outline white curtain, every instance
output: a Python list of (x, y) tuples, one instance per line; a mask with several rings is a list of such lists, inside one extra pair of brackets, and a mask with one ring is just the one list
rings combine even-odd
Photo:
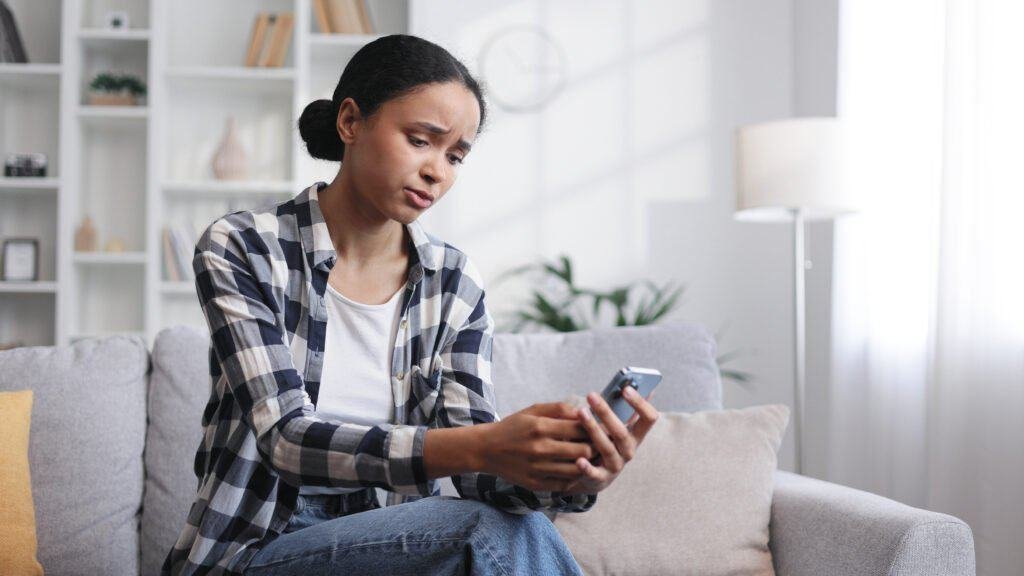
[(838, 111), (851, 127), (858, 189), (866, 202), (863, 212), (835, 222), (832, 356), (826, 460), (818, 466), (829, 480), (876, 492), (912, 505), (955, 515), (968, 522), (974, 533), (979, 576), (1024, 574), (1024, 144), (1024, 2), (1007, 0), (849, 0), (841, 4)]

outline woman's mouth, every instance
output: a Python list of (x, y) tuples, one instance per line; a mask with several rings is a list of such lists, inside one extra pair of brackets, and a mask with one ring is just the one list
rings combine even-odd
[(406, 187), (404, 190), (408, 199), (418, 208), (424, 209), (430, 206), (433, 202), (429, 198), (418, 193)]

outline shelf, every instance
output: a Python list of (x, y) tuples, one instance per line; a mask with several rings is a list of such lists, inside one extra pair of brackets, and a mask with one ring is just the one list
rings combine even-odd
[(77, 112), (78, 117), (83, 121), (90, 124), (131, 123), (145, 123), (149, 117), (149, 106), (117, 106), (95, 105), (79, 105)]
[(0, 87), (6, 87), (40, 89), (55, 89), (59, 84), (62, 68), (61, 64), (7, 63), (0, 63)]
[(268, 195), (294, 195), (294, 184), (289, 181), (220, 181), (216, 180), (200, 181), (172, 181), (163, 183), (163, 191), (169, 195), (184, 196), (193, 196), (197, 195), (223, 197), (227, 196)]
[(78, 35), (79, 39), (87, 46), (101, 46), (120, 43), (145, 42), (149, 41), (150, 37), (150, 30), (144, 29), (115, 30), (100, 28), (84, 28), (79, 30)]
[(77, 252), (73, 254), (73, 259), (76, 264), (146, 264), (146, 253), (138, 251), (128, 252), (98, 252)]
[(55, 177), (0, 177), (0, 194), (12, 193), (10, 194), (24, 193), (35, 194), (37, 191), (47, 193), (55, 193), (61, 184), (59, 178)]
[(292, 92), (294, 84), (295, 74), (294, 68), (284, 67), (267, 68), (238, 66), (236, 67), (220, 66), (179, 67), (167, 68), (167, 78), (173, 81), (184, 82), (196, 85), (208, 85), (223, 86), (227, 84), (240, 89), (247, 90)]
[(0, 281), (0, 293), (13, 294), (44, 294), (57, 292), (57, 283), (54, 281)]

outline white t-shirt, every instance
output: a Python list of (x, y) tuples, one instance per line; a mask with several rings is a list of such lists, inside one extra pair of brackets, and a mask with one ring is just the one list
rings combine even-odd
[[(325, 293), (327, 312), (324, 361), (315, 414), (321, 417), (369, 426), (393, 422), (394, 398), (391, 380), (391, 361), (399, 323), (404, 285), (384, 304), (366, 304), (353, 301), (328, 284)], [(300, 494), (333, 494), (355, 492), (361, 488), (342, 488), (315, 486), (300, 486)], [(384, 491), (377, 488), (379, 500), (383, 503)]]

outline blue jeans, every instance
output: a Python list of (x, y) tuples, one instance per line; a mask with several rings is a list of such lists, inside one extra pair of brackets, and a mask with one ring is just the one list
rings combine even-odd
[(506, 512), (483, 502), (449, 496), (433, 496), (394, 506), (380, 508), (374, 490), (346, 495), (300, 495), (295, 513), (285, 531), (256, 554), (244, 572), (246, 576), (286, 575), (369, 574), (405, 575), (445, 574), (552, 575), (570, 574), (582, 576), (582, 571), (551, 521), (540, 510), (523, 515)]

